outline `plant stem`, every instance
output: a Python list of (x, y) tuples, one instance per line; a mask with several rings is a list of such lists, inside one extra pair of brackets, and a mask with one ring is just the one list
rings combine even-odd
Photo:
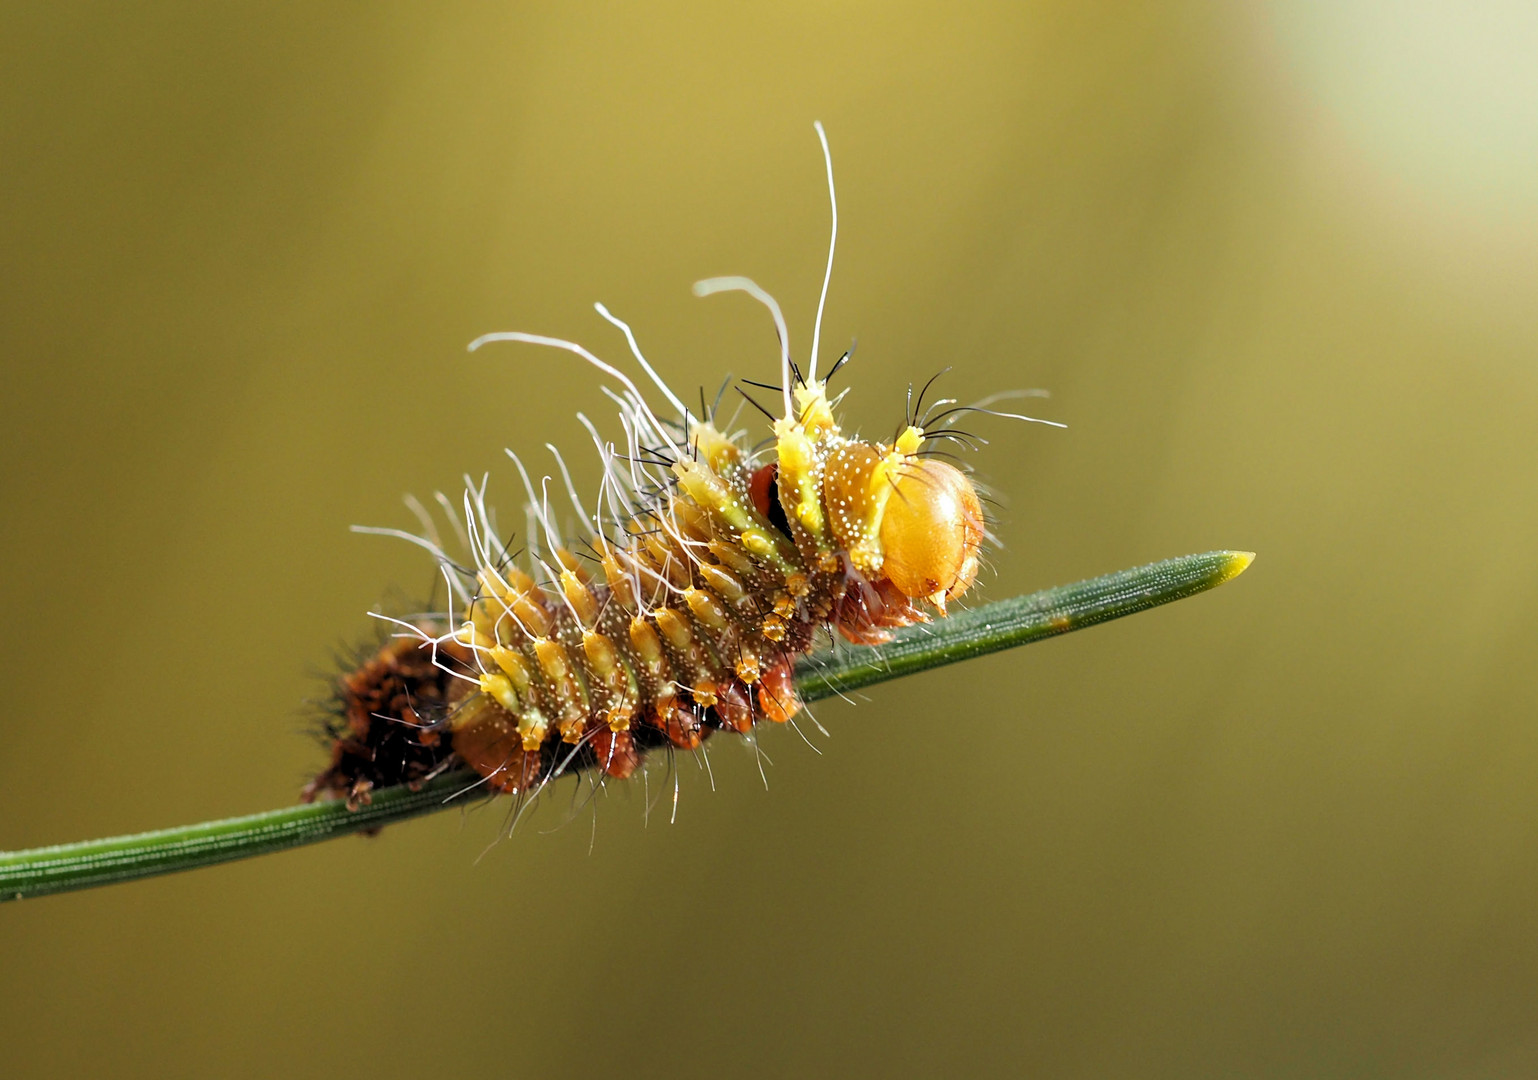
[[(1202, 592), (1239, 575), (1254, 557), (1248, 552), (1218, 551), (1172, 559), (993, 604), (897, 632), (893, 642), (874, 648), (839, 648), (805, 657), (797, 666), (797, 688), (808, 702), (890, 679), (1083, 628)], [(371, 804), (349, 811), (342, 802), (299, 805), (246, 816), (138, 834), (0, 854), (0, 901), (20, 899), (174, 872), (281, 850), (370, 829), (460, 804), (475, 777), (458, 771), (437, 778), (415, 791), (400, 787), (374, 792)]]

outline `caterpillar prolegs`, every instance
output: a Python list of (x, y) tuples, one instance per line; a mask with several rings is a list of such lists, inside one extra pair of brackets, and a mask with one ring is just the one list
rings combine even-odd
[(772, 438), (756, 452), (747, 433), (721, 430), (714, 409), (686, 407), (646, 360), (629, 326), (596, 304), (597, 312), (622, 333), (635, 360), (672, 413), (659, 416), (633, 379), (574, 342), (518, 332), (490, 333), (471, 343), (522, 342), (573, 352), (613, 380), (623, 441), (607, 442), (583, 416), (604, 469), (594, 511), (589, 514), (557, 454), (567, 496), (582, 526), (571, 541), (563, 537), (548, 504), (550, 477), (536, 491), (522, 462), (509, 450), (528, 491), (530, 528), (520, 553), (501, 537), (481, 486), (468, 485), (458, 514), (440, 497), (467, 558), (453, 558), (420, 505), (423, 535), (369, 528), (406, 538), (434, 555), (449, 586), (449, 609), (441, 615), (393, 622), (400, 633), (339, 682), (337, 715), (327, 727), (333, 760), (304, 793), (364, 802), (375, 787), (417, 783), (455, 764), (470, 767), (491, 790), (523, 794), (578, 768), (595, 768), (616, 779), (631, 776), (647, 752), (662, 747), (694, 749), (717, 730), (749, 735), (759, 722), (786, 723), (802, 708), (793, 683), (793, 662), (827, 628), (860, 646), (881, 643), (897, 628), (939, 616), (974, 583), (987, 530), (978, 491), (965, 472), (942, 459), (935, 440), (962, 439), (946, 422), (965, 411), (1015, 416), (943, 399), (924, 412), (922, 392), (890, 444), (844, 436), (827, 387), (850, 354), (818, 376), (819, 336), (838, 229), (831, 159), (820, 123), (834, 227), (806, 370), (792, 361), (784, 318), (775, 299), (746, 277), (717, 278), (697, 283), (695, 294), (744, 291), (769, 308), (780, 342), (780, 416), (768, 412)]

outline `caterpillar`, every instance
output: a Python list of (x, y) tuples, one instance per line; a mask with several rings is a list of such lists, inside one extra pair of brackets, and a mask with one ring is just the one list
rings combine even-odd
[(630, 777), (653, 749), (694, 750), (717, 731), (750, 735), (759, 723), (786, 724), (801, 711), (792, 664), (826, 630), (856, 645), (880, 644), (896, 629), (942, 616), (974, 583), (988, 531), (977, 486), (935, 443), (971, 441), (947, 422), (969, 411), (1061, 426), (1050, 421), (942, 399), (925, 410), (923, 388), (890, 443), (844, 435), (828, 385), (850, 359), (848, 351), (819, 375), (820, 332), (839, 230), (832, 161), (825, 130), (816, 123), (828, 179), (833, 228), (806, 368), (792, 360), (785, 320), (776, 299), (745, 276), (697, 282), (696, 295), (743, 291), (769, 310), (779, 340), (780, 382), (754, 385), (779, 393), (780, 416), (741, 392), (769, 419), (770, 437), (761, 450), (718, 424), (720, 403), (694, 411), (679, 399), (645, 358), (630, 326), (597, 303), (596, 312), (621, 332), (633, 358), (673, 415), (659, 416), (632, 378), (575, 342), (523, 332), (489, 333), (470, 343), (469, 351), (506, 341), (572, 352), (613, 381), (623, 442), (607, 442), (581, 413), (603, 467), (594, 513), (588, 513), (558, 452), (562, 482), (582, 528), (574, 543), (564, 539), (549, 506), (549, 476), (536, 491), (523, 462), (509, 450), (529, 497), (527, 535), (521, 552), (502, 539), (481, 484), (468, 481), (459, 512), (438, 496), (467, 558), (453, 558), (421, 504), (409, 499), (423, 532), (354, 527), (406, 539), (432, 553), (449, 588), (446, 612), (409, 619), (385, 618), (397, 634), (338, 681), (334, 710), (322, 733), (331, 750), (331, 763), (305, 787), (303, 797), (366, 802), (375, 788), (419, 783), (452, 767), (468, 767), (490, 791), (527, 796), (564, 774), (589, 768), (616, 780)]

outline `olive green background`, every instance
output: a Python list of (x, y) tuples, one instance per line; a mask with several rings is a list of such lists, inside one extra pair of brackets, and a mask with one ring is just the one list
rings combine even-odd
[(594, 373), (563, 354), (504, 344), (467, 357), (465, 342), (498, 328), (567, 335), (622, 363), (623, 339), (590, 310), (597, 299), (630, 321), (675, 388), (713, 393), (725, 374), (775, 377), (769, 319), (745, 297), (691, 298), (695, 278), (745, 272), (779, 296), (804, 356), (825, 255), (827, 206), (814, 118), (833, 141), (843, 229), (823, 336), (828, 357), (858, 336), (846, 415), (881, 437), (900, 419), (905, 386), (948, 365), (951, 396), (1045, 386), (1066, 432), (979, 419), (979, 468), (1003, 501), (986, 596), (1001, 597), (1194, 550), (1253, 548), (1257, 564), (1219, 592), (1082, 634), (823, 704), (819, 756), (786, 729), (765, 734), (767, 791), (751, 750), (725, 741), (711, 752), (714, 780), (683, 758), (676, 824), (663, 763), (643, 786), (559, 790), (501, 843), (505, 803), (224, 868), (0, 907), (0, 1074), (167, 1077), (885, 1075), (1505, 1077), (1538, 1073), (1538, 599), (1533, 558), (1538, 470), (1538, 20), (1526, 6), (1353, 3), (1330, 4), (278, 4), (10, 5), (0, 19), (0, 390), (4, 403), (0, 849), (82, 839), (264, 809), (289, 802), (324, 755), (301, 734), (332, 648), (370, 635), (367, 609), (432, 587), (430, 560), (401, 543), (347, 533), (351, 523), (409, 526), (401, 501), (485, 472), (509, 522), (522, 500), (504, 445), (549, 470), (546, 441), (568, 449), (588, 491), (597, 478), (577, 409), (616, 429)]

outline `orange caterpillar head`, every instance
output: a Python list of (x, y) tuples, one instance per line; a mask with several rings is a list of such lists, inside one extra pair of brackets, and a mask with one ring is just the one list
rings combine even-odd
[(919, 453), (928, 438), (921, 427), (909, 424), (892, 445), (848, 439), (841, 435), (826, 396), (826, 382), (808, 378), (788, 395), (793, 403), (786, 416), (775, 423), (777, 462), (756, 472), (752, 486), (752, 499), (761, 513), (771, 517), (801, 545), (823, 549), (825, 570), (835, 567), (833, 552), (842, 552), (850, 567), (884, 595), (884, 602), (905, 609), (903, 623), (918, 615), (907, 602), (923, 599), (944, 613), (948, 602), (965, 593), (976, 577), (985, 524), (978, 494), (970, 479), (956, 467)]
[[(888, 582), (907, 599), (927, 599), (944, 613), (946, 602), (963, 594), (975, 579), (986, 525), (976, 489), (964, 472), (946, 463), (897, 452), (895, 464), (888, 464), (895, 448), (851, 440), (833, 449), (824, 465), (820, 487), (834, 539), (849, 552), (852, 566), (876, 582)], [(779, 501), (777, 463), (758, 468), (751, 480), (751, 497), (758, 511), (788, 531), (788, 515)]]
[(963, 594), (976, 578), (984, 532), (984, 521), (979, 497), (970, 479), (953, 465), (932, 459), (915, 459), (901, 466), (881, 516), (880, 537), (884, 555), (882, 573), (908, 598), (927, 598), (943, 611), (946, 602)]
[(888, 580), (905, 598), (927, 600), (944, 613), (947, 602), (963, 594), (976, 577), (985, 528), (979, 497), (970, 479), (958, 469), (942, 461), (916, 456), (924, 437), (921, 428), (909, 426), (892, 446), (844, 440), (829, 448), (821, 485), (833, 535), (848, 552), (852, 566), (874, 581)]

